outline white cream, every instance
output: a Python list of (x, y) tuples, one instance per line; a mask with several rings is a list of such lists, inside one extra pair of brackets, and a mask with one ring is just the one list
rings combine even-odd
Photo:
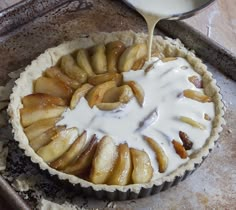
[[(189, 154), (203, 146), (206, 140), (210, 136), (211, 128), (211, 122), (204, 119), (204, 113), (206, 113), (212, 118), (214, 118), (214, 103), (202, 103), (180, 96), (184, 89), (191, 89), (201, 91), (188, 81), (188, 76), (198, 75), (192, 68), (185, 59), (179, 58), (176, 60), (164, 63), (160, 60), (154, 63), (153, 69), (146, 74), (144, 70), (134, 71), (123, 73), (125, 81), (134, 80), (144, 89), (145, 95), (144, 107), (140, 107), (135, 98), (134, 98), (120, 110), (112, 111), (102, 111), (94, 107), (92, 110), (88, 105), (86, 99), (82, 98), (77, 106), (73, 111), (69, 109), (63, 114), (64, 118), (57, 125), (67, 125), (68, 128), (76, 126), (81, 134), (86, 129), (90, 138), (94, 133), (100, 138), (105, 135), (109, 135), (113, 138), (117, 145), (122, 142), (127, 142), (129, 146), (146, 151), (150, 156), (155, 173), (154, 178), (160, 177), (171, 172), (189, 159), (182, 160), (176, 153), (172, 145), (171, 141), (175, 139), (180, 141), (178, 134), (180, 130), (187, 133), (193, 143), (193, 147)], [(158, 171), (158, 165), (153, 151), (143, 139), (143, 135), (153, 137), (158, 143), (162, 145), (169, 159), (168, 167), (166, 172), (161, 175)], [(201, 123), (206, 126), (206, 130), (200, 130), (180, 121), (179, 116), (187, 116)], [(157, 107), (158, 113), (158, 117), (146, 129), (139, 129), (140, 125)], [(151, 61), (146, 63), (145, 66), (158, 59), (152, 57)], [(187, 66), (188, 68), (184, 70), (180, 67)]]

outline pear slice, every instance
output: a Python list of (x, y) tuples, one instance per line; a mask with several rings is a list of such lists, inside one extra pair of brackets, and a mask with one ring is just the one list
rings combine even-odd
[(101, 74), (107, 72), (107, 60), (105, 52), (105, 45), (101, 44), (95, 46), (90, 49), (91, 56), (90, 58), (91, 64), (93, 69), (96, 74)]
[(117, 151), (117, 147), (114, 143), (112, 138), (108, 136), (104, 136), (100, 141), (98, 144), (97, 148), (92, 164), (92, 166), (89, 177), (91, 182), (95, 184), (101, 184), (106, 183), (106, 182), (110, 175), (115, 163), (116, 159), (118, 155)]
[(62, 98), (66, 100), (69, 100), (72, 94), (72, 90), (68, 85), (61, 81), (57, 79), (44, 77), (40, 77), (35, 81), (34, 92), (37, 93), (43, 93), (58, 97)]
[[(126, 49), (120, 57), (118, 65), (118, 68), (120, 72), (126, 72), (132, 69), (133, 69), (134, 64), (141, 59), (146, 58), (147, 56), (148, 51), (147, 49), (147, 45), (143, 43), (137, 43), (139, 44), (135, 44), (127, 48)], [(137, 67), (137, 64), (136, 65)]]
[(108, 72), (110, 73), (106, 73), (93, 76), (88, 79), (88, 83), (89, 83), (96, 86), (97, 85), (101, 84), (108, 81), (115, 81), (117, 85), (118, 86), (122, 84), (123, 80), (123, 76), (124, 75), (113, 72)]
[(118, 154), (119, 154), (114, 167), (112, 173), (109, 178), (107, 184), (112, 185), (116, 185), (123, 186), (129, 184), (131, 180), (132, 166), (131, 156), (129, 148), (127, 144), (127, 143), (123, 144), (120, 144), (118, 147)]
[(85, 96), (92, 87), (93, 89), (93, 86), (87, 83), (85, 84), (84, 84), (79, 88), (75, 91), (71, 99), (70, 104), (70, 108), (73, 109), (74, 109), (79, 102), (81, 98)]
[(51, 138), (54, 136), (60, 131), (65, 129), (65, 126), (56, 126), (58, 127), (54, 127), (46, 131), (40, 135), (35, 138), (34, 138), (29, 142), (31, 147), (36, 151), (40, 148), (46, 145), (50, 142), (51, 142)]
[(92, 161), (97, 148), (97, 140), (96, 136), (93, 136), (85, 150), (83, 152), (76, 161), (71, 163), (70, 165), (66, 166), (65, 170), (63, 171), (66, 173), (75, 175), (79, 176), (82, 174), (86, 173), (91, 167)]
[(78, 130), (75, 128), (71, 128), (69, 129), (63, 130), (59, 132), (54, 136), (51, 138), (52, 140), (50, 143), (45, 146), (41, 147), (37, 152), (38, 155), (47, 163), (49, 163), (55, 160), (61, 156), (62, 154), (66, 152), (73, 143), (77, 137), (78, 135)]
[(133, 166), (132, 177), (132, 181), (135, 185), (136, 184), (146, 183), (150, 181), (153, 175), (153, 170), (150, 159), (148, 155), (145, 151), (137, 150), (139, 149), (130, 148), (131, 155)]
[(104, 83), (103, 83), (94, 87), (89, 91), (85, 97), (87, 99), (88, 103), (91, 108), (95, 105), (102, 102), (104, 95), (108, 90), (116, 86), (116, 85), (115, 81), (109, 81)]
[(54, 66), (52, 67), (51, 67), (45, 70), (45, 75), (48, 77), (57, 79), (63, 82), (69, 86), (70, 87), (74, 89), (78, 88), (80, 85), (81, 84), (77, 81), (73, 79), (72, 79), (62, 72), (60, 68), (55, 66)]
[(28, 107), (20, 109), (21, 121), (23, 127), (26, 127), (36, 122), (37, 121), (50, 118), (57, 117), (58, 117), (65, 111), (66, 107), (61, 106), (57, 106), (52, 104), (52, 105), (39, 106), (33, 107)]
[(29, 140), (30, 141), (43, 133), (49, 129), (55, 126), (55, 124), (62, 118), (58, 117), (52, 117), (54, 118), (45, 119), (37, 121), (32, 124), (24, 129), (24, 131)]
[(75, 159), (77, 158), (75, 157), (79, 157), (82, 152), (86, 141), (87, 133), (85, 132), (83, 132), (74, 142), (68, 150), (60, 157), (56, 160), (51, 163), (50, 164), (51, 167), (54, 168), (58, 170), (62, 170)]
[(123, 84), (125, 84), (129, 85), (129, 86), (132, 90), (140, 106), (142, 107), (144, 103), (144, 98), (145, 94), (143, 89), (139, 84), (134, 81), (128, 81)]
[(22, 100), (23, 106), (26, 107), (31, 107), (38, 106), (42, 105), (42, 106), (46, 105), (53, 104), (60, 106), (65, 106), (66, 104), (66, 102), (61, 98), (54, 96), (42, 93), (34, 93), (23, 97)]
[(110, 41), (107, 45), (106, 43), (106, 48), (107, 66), (108, 72), (116, 72), (118, 71), (117, 67), (119, 58), (126, 48), (123, 42), (119, 41), (115, 41), (111, 42)]
[(159, 168), (159, 172), (162, 173), (164, 173), (166, 170), (168, 166), (168, 158), (166, 154), (160, 145), (153, 139), (149, 137), (144, 137), (144, 138), (150, 146), (155, 153)]
[(198, 91), (193, 90), (189, 89), (185, 89), (183, 93), (185, 97), (190, 99), (195, 100), (202, 103), (212, 102), (212, 101), (211, 97), (208, 96)]

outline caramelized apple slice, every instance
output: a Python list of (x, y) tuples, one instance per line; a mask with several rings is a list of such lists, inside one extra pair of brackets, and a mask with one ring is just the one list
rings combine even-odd
[(110, 111), (115, 110), (122, 107), (124, 105), (120, 102), (115, 102), (113, 103), (102, 103), (96, 104), (97, 108), (101, 109), (99, 110)]
[(52, 105), (39, 106), (33, 107), (28, 107), (20, 109), (21, 121), (23, 127), (29, 126), (30, 125), (37, 121), (54, 117), (58, 117), (65, 111), (65, 107), (61, 106), (57, 106), (52, 104)]
[(165, 63), (168, 62), (173, 61), (178, 59), (175, 57), (164, 57), (166, 58), (162, 58), (161, 61)]
[(146, 183), (150, 181), (153, 175), (153, 169), (151, 165), (150, 159), (148, 155), (145, 151), (143, 151), (136, 149), (132, 148), (130, 149), (133, 166), (132, 177), (132, 181), (135, 185), (136, 184)]
[(67, 85), (63, 82), (59, 80), (52, 78), (43, 77), (39, 77), (35, 82), (34, 91), (36, 93), (43, 93), (58, 97), (60, 97), (66, 100), (69, 100), (72, 94), (72, 89)]
[(206, 113), (204, 113), (204, 119), (208, 121), (211, 121), (211, 117)]
[(73, 109), (74, 109), (79, 102), (81, 98), (85, 96), (92, 87), (93, 89), (93, 86), (87, 83), (85, 84), (84, 84), (79, 88), (75, 91), (71, 99), (70, 104), (70, 108)]
[(128, 85), (129, 85), (133, 92), (140, 106), (143, 106), (144, 102), (144, 94), (145, 96), (143, 88), (137, 83), (134, 81), (128, 81), (124, 83)]
[(91, 89), (86, 96), (85, 96), (87, 100), (90, 107), (92, 107), (97, 104), (100, 103), (101, 103), (105, 93), (110, 89), (116, 86), (116, 85), (115, 81), (110, 81), (106, 82), (102, 84), (96, 86)]
[(147, 54), (147, 48), (146, 44), (142, 43), (144, 44), (135, 44), (127, 48), (120, 57), (118, 65), (118, 68), (120, 72), (124, 72), (128, 71), (132, 69), (135, 63), (136, 62), (141, 59), (144, 58), (146, 58)]
[(162, 148), (156, 141), (149, 137), (145, 137), (145, 139), (148, 143), (155, 153), (158, 164), (159, 170), (160, 173), (164, 173), (166, 170), (168, 166), (168, 158), (166, 154)]
[(137, 70), (142, 69), (142, 68), (144, 65), (146, 61), (146, 57), (147, 56), (143, 57), (136, 61), (135, 62), (132, 67), (132, 70)]
[(32, 94), (25, 96), (22, 98), (22, 102), (24, 107), (31, 107), (38, 106), (42, 105), (43, 106), (51, 104), (54, 104), (60, 106), (65, 106), (66, 104), (66, 102), (61, 98), (42, 93), (36, 93)]
[(82, 152), (83, 149), (86, 141), (87, 133), (85, 132), (83, 132), (82, 135), (77, 138), (68, 150), (60, 157), (56, 160), (51, 163), (50, 166), (58, 170), (62, 170), (69, 164), (77, 157), (79, 157)]
[(121, 55), (124, 51), (126, 47), (125, 46), (123, 42), (119, 41), (115, 41), (111, 42), (106, 45), (106, 49), (107, 65), (108, 72), (115, 72), (119, 71), (117, 69), (118, 61)]
[(50, 142), (51, 142), (51, 138), (54, 136), (60, 131), (65, 129), (65, 126), (56, 126), (58, 127), (54, 127), (48, 130), (35, 138), (33, 138), (30, 142), (30, 146), (35, 150), (33, 151), (37, 151), (40, 148), (46, 145)]
[(61, 58), (61, 67), (64, 71), (70, 78), (75, 80), (79, 82), (81, 84), (85, 83), (87, 80), (87, 74), (84, 70), (80, 68), (76, 65), (75, 61), (71, 55), (66, 55)]
[(62, 118), (58, 117), (54, 117), (54, 118), (45, 119), (37, 121), (32, 124), (24, 129), (24, 131), (30, 142), (33, 138), (35, 138), (43, 133), (49, 129), (55, 126), (55, 124)]
[(65, 168), (64, 172), (69, 174), (78, 175), (86, 173), (90, 168), (92, 163), (93, 158), (97, 148), (97, 139), (94, 135), (93, 137), (89, 143), (89, 144), (82, 154), (79, 157), (76, 161), (70, 164), (70, 165)]
[(192, 89), (188, 89), (183, 91), (184, 95), (184, 96), (193, 100), (194, 100), (204, 103), (208, 102), (212, 102), (212, 99), (208, 96), (198, 91), (190, 90)]
[(180, 118), (180, 122), (181, 121), (190, 125), (194, 127), (198, 128), (202, 130), (205, 130), (206, 129), (205, 125), (202, 124), (188, 117), (181, 116)]
[(189, 156), (188, 155), (185, 149), (182, 144), (175, 140), (173, 140), (172, 143), (176, 152), (180, 157), (180, 158), (185, 159)]
[(45, 75), (48, 77), (57, 79), (63, 82), (69, 86), (70, 87), (74, 89), (78, 88), (80, 84), (79, 82), (73, 79), (72, 79), (63, 73), (62, 72), (58, 67), (54, 66), (55, 67), (51, 67), (47, 69), (46, 68)]
[(93, 76), (88, 79), (88, 83), (89, 83), (96, 86), (97, 85), (101, 84), (108, 81), (115, 81), (118, 86), (122, 84), (123, 80), (123, 76), (122, 74), (114, 73), (106, 73), (102, 74)]
[(128, 145), (126, 143), (124, 144), (120, 144), (118, 148), (118, 154), (119, 154), (114, 167), (112, 173), (109, 178), (107, 183), (110, 185), (116, 185), (123, 186), (129, 184), (131, 179), (132, 168), (132, 164), (130, 152)]
[(51, 138), (52, 140), (50, 143), (45, 146), (40, 148), (37, 152), (38, 155), (47, 163), (49, 163), (55, 160), (61, 156), (62, 154), (66, 152), (73, 143), (75, 140), (78, 134), (78, 130), (75, 128), (71, 128), (69, 129), (63, 130), (61, 131)]
[(125, 85), (118, 87), (114, 87), (108, 90), (104, 95), (102, 102), (107, 103), (112, 103), (116, 102), (127, 103), (133, 98), (133, 93), (131, 88), (127, 85)]
[(194, 75), (190, 77), (188, 77), (188, 80), (193, 84), (195, 84), (193, 85), (197, 88), (203, 88), (202, 80), (200, 80), (198, 76)]
[(96, 152), (92, 163), (92, 167), (90, 173), (90, 181), (94, 183), (95, 184), (101, 184), (106, 183), (107, 180), (113, 168), (118, 154), (117, 153), (117, 147), (114, 143), (111, 137), (105, 136), (99, 141)]
[(101, 74), (107, 72), (107, 63), (105, 51), (105, 46), (103, 44), (99, 44), (99, 45), (92, 47), (90, 51), (91, 53), (91, 64), (95, 73), (97, 74)]
[(193, 145), (193, 142), (190, 140), (188, 135), (184, 132), (183, 131), (179, 131), (179, 136), (183, 143), (183, 148), (184, 146), (185, 150), (191, 150)]

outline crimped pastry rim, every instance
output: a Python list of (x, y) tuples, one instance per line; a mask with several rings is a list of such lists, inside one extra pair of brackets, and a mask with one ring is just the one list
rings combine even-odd
[(45, 69), (56, 64), (61, 56), (70, 53), (79, 48), (86, 48), (101, 43), (105, 43), (116, 40), (121, 40), (127, 45), (131, 45), (135, 43), (147, 42), (147, 35), (142, 33), (136, 33), (132, 31), (123, 31), (119, 32), (107, 33), (103, 32), (82, 36), (75, 40), (64, 43), (56, 47), (48, 49), (34, 60), (33, 60), (31, 64), (25, 68), (25, 71), (21, 73), (20, 78), (16, 80), (14, 88), (10, 98), (10, 102), (8, 108), (8, 112), (12, 126), (12, 131), (14, 134), (14, 139), (19, 143), (19, 147), (24, 150), (25, 155), (30, 157), (32, 162), (37, 163), (42, 170), (47, 170), (52, 175), (57, 175), (60, 180), (67, 180), (74, 185), (79, 184), (81, 187), (86, 188), (92, 187), (93, 190), (98, 191), (104, 190), (107, 192), (119, 191), (124, 192), (130, 191), (138, 194), (142, 188), (146, 189), (161, 185), (165, 182), (170, 182), (174, 181), (176, 177), (180, 177), (184, 175), (186, 171), (191, 171), (195, 169), (195, 165), (200, 164), (213, 148), (215, 143), (219, 137), (219, 133), (223, 130), (222, 126), (225, 122), (223, 118), (224, 112), (224, 106), (220, 92), (220, 88), (216, 84), (216, 80), (213, 79), (211, 73), (207, 71), (207, 68), (200, 59), (196, 57), (194, 53), (186, 49), (179, 40), (175, 40), (168, 38), (164, 39), (160, 36), (154, 36), (153, 43), (153, 50), (159, 51), (165, 56), (177, 56), (186, 58), (196, 72), (198, 72), (202, 77), (207, 95), (212, 96), (215, 106), (215, 118), (212, 123), (213, 123), (211, 134), (202, 148), (185, 164), (181, 166), (168, 175), (145, 184), (135, 184), (123, 186), (119, 186), (102, 184), (94, 184), (79, 178), (73, 175), (66, 174), (56, 170), (47, 165), (40, 156), (37, 155), (31, 147), (21, 125), (19, 109), (22, 108), (21, 97), (31, 93), (33, 88), (32, 81), (40, 76)]

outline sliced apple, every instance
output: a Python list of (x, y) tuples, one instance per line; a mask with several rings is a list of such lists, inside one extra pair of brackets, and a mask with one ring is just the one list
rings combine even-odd
[(84, 84), (79, 88), (75, 91), (71, 99), (70, 104), (70, 108), (73, 109), (74, 109), (79, 102), (81, 98), (85, 96), (89, 91), (90, 90), (94, 87), (93, 86), (87, 83), (85, 84)]
[(87, 100), (90, 107), (92, 107), (97, 104), (102, 102), (104, 95), (108, 90), (116, 86), (116, 85), (115, 81), (110, 81), (103, 83), (94, 87), (87, 93), (85, 97), (86, 97)]
[(90, 57), (92, 67), (95, 73), (97, 74), (101, 74), (107, 72), (107, 63), (105, 51), (105, 45), (101, 44), (95, 46), (90, 49), (91, 55), (91, 59)]
[(193, 145), (193, 143), (190, 139), (188, 135), (184, 132), (183, 131), (179, 131), (179, 136), (183, 143), (183, 148), (184, 146), (185, 150), (191, 150)]
[(88, 83), (89, 83), (96, 86), (97, 85), (101, 84), (108, 81), (115, 81), (118, 86), (122, 84), (123, 80), (123, 75), (121, 74), (116, 73), (112, 72), (108, 73), (106, 73), (93, 76), (88, 79)]
[(54, 127), (46, 131), (40, 135), (35, 138), (34, 138), (29, 142), (31, 147), (36, 151), (40, 148), (46, 145), (50, 142), (51, 142), (51, 138), (54, 136), (60, 131), (65, 129), (65, 126), (56, 126), (58, 127)]
[(118, 68), (120, 72), (126, 72), (132, 69), (135, 63), (141, 59), (146, 58), (148, 50), (147, 49), (147, 45), (143, 43), (138, 43), (140, 44), (135, 44), (127, 48), (120, 57), (118, 65)]
[(100, 103), (96, 104), (97, 108), (101, 109), (99, 110), (110, 111), (115, 110), (122, 107), (123, 105), (125, 105), (120, 102), (116, 102), (112, 103)]
[(146, 56), (141, 58), (136, 61), (135, 62), (132, 67), (132, 70), (138, 70), (142, 69), (142, 68), (144, 65), (146, 61)]
[(45, 119), (37, 121), (32, 124), (24, 129), (24, 131), (29, 140), (30, 141), (43, 133), (49, 129), (55, 126), (55, 124), (62, 118), (58, 117), (52, 117), (54, 118)]
[(23, 106), (26, 107), (31, 107), (38, 106), (42, 105), (43, 106), (51, 104), (54, 104), (60, 106), (65, 106), (66, 104), (65, 100), (64, 100), (61, 98), (54, 96), (43, 93), (34, 93), (23, 97), (22, 100)]
[(102, 102), (107, 103), (112, 103), (116, 102), (127, 103), (133, 98), (133, 92), (131, 88), (127, 85), (125, 85), (118, 87), (114, 87), (108, 90), (104, 95)]
[(159, 170), (160, 173), (164, 173), (166, 170), (168, 166), (168, 158), (166, 154), (160, 145), (153, 139), (149, 137), (144, 137), (147, 142), (155, 153), (158, 164)]
[(211, 97), (208, 96), (198, 91), (193, 90), (189, 89), (186, 90), (185, 89), (183, 93), (186, 98), (190, 98), (190, 99), (198, 101), (204, 103), (208, 102), (212, 102), (212, 101)]
[(85, 83), (87, 80), (87, 73), (82, 69), (78, 67), (74, 59), (71, 55), (66, 55), (61, 58), (61, 67), (64, 72), (72, 79), (76, 80), (77, 81), (81, 84)]
[(53, 105), (38, 106), (32, 107), (28, 107), (20, 109), (21, 121), (21, 122), (24, 128), (36, 122), (37, 121), (50, 118), (57, 117), (58, 117), (65, 111), (66, 107), (54, 105), (52, 104)]
[(132, 90), (140, 106), (142, 107), (144, 103), (144, 98), (145, 94), (143, 89), (139, 84), (134, 81), (128, 81), (124, 83), (128, 85), (129, 85), (129, 86)]
[(117, 151), (117, 147), (114, 143), (111, 137), (105, 136), (99, 141), (96, 152), (92, 163), (92, 167), (90, 173), (90, 181), (94, 183), (95, 184), (101, 184), (106, 183), (110, 174), (114, 166), (116, 159), (118, 155)]
[(116, 161), (115, 165), (111, 174), (108, 180), (107, 184), (112, 185), (116, 185), (123, 186), (129, 184), (131, 180), (132, 166), (132, 164), (130, 152), (128, 145), (126, 143), (124, 144), (120, 144), (118, 147), (118, 157)]
[(166, 58), (162, 58), (161, 61), (165, 63), (168, 62), (177, 60), (177, 58), (175, 57), (164, 57)]
[(40, 77), (35, 81), (34, 92), (37, 93), (43, 93), (58, 97), (62, 98), (66, 100), (69, 100), (73, 92), (71, 88), (63, 82), (57, 79), (44, 77)]
[(181, 121), (190, 125), (193, 127), (200, 128), (198, 129), (205, 130), (206, 128), (206, 126), (188, 117), (182, 116), (180, 117), (180, 121)]
[(89, 143), (89, 144), (84, 151), (75, 162), (73, 162), (65, 168), (64, 172), (70, 174), (76, 175), (78, 176), (87, 172), (91, 167), (93, 158), (97, 148), (97, 139), (94, 135), (93, 137)]
[(117, 67), (119, 58), (126, 48), (123, 42), (119, 41), (114, 41), (107, 44), (106, 43), (106, 48), (107, 66), (108, 72), (116, 72), (118, 71)]
[(180, 157), (182, 159), (186, 159), (188, 156), (188, 154), (182, 144), (175, 140), (173, 140), (172, 143), (176, 152)]
[(153, 175), (153, 170), (150, 159), (148, 155), (145, 151), (137, 150), (139, 149), (130, 148), (131, 155), (133, 166), (132, 177), (132, 181), (135, 185), (136, 184), (146, 183), (150, 181)]
[(193, 85), (197, 88), (203, 88), (203, 83), (201, 79), (199, 79), (199, 77), (195, 75), (188, 77), (188, 80), (193, 84), (195, 84)]
[(45, 146), (40, 148), (37, 152), (38, 155), (47, 163), (49, 163), (55, 160), (60, 157), (63, 153), (65, 153), (73, 143), (77, 137), (78, 135), (78, 130), (75, 128), (71, 128), (69, 129), (63, 130), (58, 133), (54, 136), (52, 137), (52, 141), (48, 144)]
[(45, 70), (45, 75), (48, 77), (57, 79), (63, 82), (69, 86), (70, 87), (74, 89), (78, 88), (80, 85), (81, 84), (77, 81), (73, 79), (72, 79), (62, 72), (60, 68), (56, 66), (52, 66), (54, 67), (51, 67)]
[(87, 133), (85, 132), (83, 132), (82, 135), (79, 136), (70, 147), (63, 155), (56, 160), (51, 163), (50, 164), (51, 167), (56, 169), (58, 170), (62, 170), (75, 159), (77, 158), (75, 157), (79, 157), (82, 152), (86, 141), (87, 135)]
[(89, 56), (87, 50), (85, 49), (79, 49), (77, 53), (76, 59), (78, 66), (86, 72), (89, 77), (93, 76), (94, 74), (92, 67), (89, 60)]

